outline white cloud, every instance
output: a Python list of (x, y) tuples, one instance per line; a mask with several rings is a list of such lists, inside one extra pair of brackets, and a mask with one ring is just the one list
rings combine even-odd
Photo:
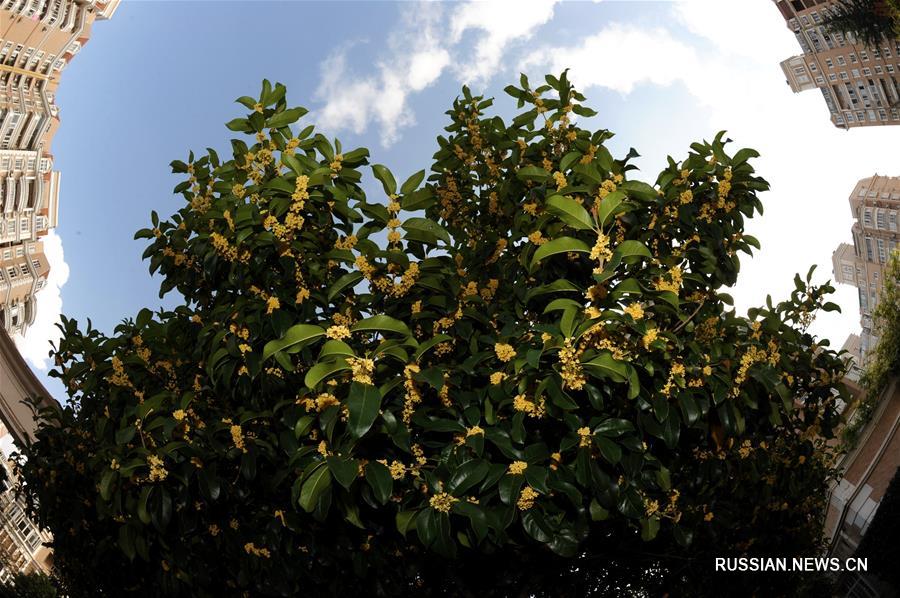
[[(659, 28), (647, 30), (620, 24), (611, 24), (598, 33), (581, 40), (576, 46), (538, 49), (524, 57), (521, 63), (521, 69), (527, 71), (537, 67), (542, 70), (557, 73), (570, 68), (569, 80), (574, 82), (581, 89), (600, 86), (627, 94), (638, 84), (651, 83), (658, 85), (668, 85), (684, 79), (685, 71), (698, 67), (698, 60), (694, 50), (676, 39), (666, 30)], [(546, 56), (553, 56), (552, 61), (548, 66)]]
[[(348, 68), (347, 57), (356, 44), (341, 49), (330, 56), (322, 66), (322, 78), (315, 97), (324, 103), (315, 116), (319, 125), (329, 131), (348, 129), (359, 135), (373, 122), (379, 126), (383, 145), (388, 146), (399, 140), (400, 130), (415, 123), (415, 116), (409, 105), (409, 96), (434, 84), (451, 66), (459, 81), (484, 83), (500, 69), (502, 60), (511, 43), (529, 38), (542, 25), (552, 19), (554, 5), (560, 0), (471, 0), (451, 5), (435, 2), (421, 2), (405, 6), (401, 24), (388, 38), (383, 52), (376, 54), (373, 75), (361, 76)], [(471, 31), (475, 37), (471, 53), (466, 51), (466, 33)]]
[(457, 10), (452, 19), (450, 40), (451, 44), (459, 44), (464, 34), (470, 30), (478, 30), (481, 34), (480, 38), (475, 42), (473, 55), (471, 59), (458, 65), (456, 69), (461, 80), (468, 83), (484, 83), (499, 70), (502, 59), (510, 43), (531, 37), (537, 28), (551, 20), (558, 0), (501, 0), (491, 1), (484, 0), (465, 3)]
[(67, 283), (70, 272), (69, 266), (65, 261), (62, 240), (53, 230), (43, 238), (44, 251), (50, 265), (50, 270), (46, 286), (36, 294), (36, 313), (34, 323), (28, 328), (24, 337), (17, 335), (13, 338), (21, 354), (34, 366), (45, 371), (49, 366), (48, 353), (51, 349), (51, 342), (58, 345), (62, 333), (56, 326), (62, 312), (61, 287)]

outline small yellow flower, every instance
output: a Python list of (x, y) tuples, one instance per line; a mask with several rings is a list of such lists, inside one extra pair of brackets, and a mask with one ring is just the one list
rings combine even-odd
[(644, 335), (642, 339), (643, 344), (645, 349), (649, 349), (651, 344), (658, 338), (658, 330), (655, 328), (650, 328)]
[(580, 438), (579, 443), (579, 447), (590, 447), (592, 443), (592, 433), (589, 427), (584, 427), (579, 428), (577, 432)]
[(515, 461), (509, 465), (508, 469), (508, 473), (512, 475), (522, 475), (529, 465), (523, 461)]
[(714, 516), (713, 512), (711, 511), (704, 515), (704, 521), (709, 522), (713, 520)]
[(454, 503), (459, 500), (448, 493), (442, 492), (437, 494), (436, 494), (430, 498), (429, 503), (432, 508), (443, 513), (449, 513)]
[(644, 312), (641, 305), (637, 303), (628, 306), (623, 310), (626, 314), (630, 315), (635, 321), (641, 320), (644, 316)]
[(532, 508), (535, 500), (540, 494), (530, 486), (526, 486), (521, 492), (517, 504), (518, 509), (523, 511)]
[(337, 325), (329, 327), (326, 331), (326, 337), (330, 339), (336, 340), (340, 340), (351, 337), (351, 333), (348, 327), (343, 325)]
[(508, 362), (516, 356), (516, 352), (512, 346), (508, 344), (502, 343), (496, 343), (494, 347), (496, 355), (500, 360), (504, 362)]
[(484, 435), (484, 430), (479, 426), (477, 425), (467, 429), (466, 434), (467, 437), (478, 435)]
[(495, 372), (490, 375), (490, 381), (492, 385), (497, 385), (501, 384), (503, 380), (507, 378), (507, 374), (503, 372)]
[(181, 409), (179, 409), (173, 412), (173, 416), (176, 420), (181, 421), (185, 420), (186, 415), (185, 411)]

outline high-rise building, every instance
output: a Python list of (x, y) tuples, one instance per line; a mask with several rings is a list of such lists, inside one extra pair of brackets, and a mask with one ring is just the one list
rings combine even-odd
[(35, 294), (45, 285), (50, 268), (40, 240), (57, 222), (60, 174), (52, 170), (53, 162), (50, 145), (59, 123), (55, 96), (61, 72), (87, 41), (94, 20), (110, 18), (121, 0), (0, 0), (0, 327), (11, 333), (23, 333), (35, 318)]
[(877, 340), (872, 327), (872, 313), (878, 302), (882, 288), (884, 267), (890, 255), (900, 244), (900, 176), (890, 177), (876, 175), (859, 181), (850, 196), (849, 203), (855, 221), (851, 229), (853, 244), (842, 243), (833, 253), (832, 259), (834, 278), (839, 282), (856, 286), (858, 291), (862, 330), (857, 351), (861, 366), (865, 364), (867, 355)]
[(836, 0), (773, 0), (802, 48), (803, 54), (789, 58), (780, 64), (788, 84), (795, 93), (818, 88), (823, 95), (834, 125), (845, 129), (850, 127), (900, 124), (900, 39), (884, 40), (879, 47), (868, 47), (839, 33), (827, 33), (822, 21), (834, 8)]

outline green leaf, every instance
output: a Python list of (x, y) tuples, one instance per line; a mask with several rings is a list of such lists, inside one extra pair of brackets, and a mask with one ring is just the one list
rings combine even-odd
[(609, 516), (609, 511), (602, 507), (596, 500), (597, 499), (592, 499), (589, 506), (590, 513), (592, 521), (599, 521), (606, 520)]
[(530, 289), (526, 293), (525, 298), (526, 302), (530, 301), (533, 298), (544, 294), (560, 292), (568, 292), (583, 293), (582, 289), (576, 285), (565, 279), (560, 279), (551, 283)]
[(333, 355), (339, 355), (351, 357), (355, 357), (355, 353), (351, 347), (345, 342), (337, 340), (330, 340), (325, 342), (319, 354), (319, 361), (323, 360), (325, 357)]
[(535, 252), (532, 258), (530, 269), (534, 269), (537, 264), (542, 260), (554, 254), (572, 252), (590, 253), (591, 249), (584, 241), (570, 237), (561, 237), (552, 240), (540, 246)]
[(407, 532), (411, 529), (415, 529), (415, 520), (420, 511), (416, 510), (411, 510), (409, 511), (402, 511), (397, 513), (395, 517), (396, 525), (399, 532), (405, 537)]
[(141, 494), (138, 500), (137, 513), (140, 521), (145, 524), (150, 524), (151, 518), (148, 508), (148, 504), (153, 486), (145, 486), (142, 489)]
[(308, 112), (305, 108), (300, 107), (296, 107), (275, 114), (267, 120), (267, 126), (270, 128), (280, 128), (286, 126), (295, 122)]
[(388, 168), (380, 164), (374, 164), (372, 168), (375, 176), (382, 184), (385, 192), (388, 196), (396, 194), (397, 189), (397, 185), (393, 175)]
[(622, 258), (633, 256), (652, 257), (652, 255), (647, 247), (639, 241), (633, 240), (626, 240), (619, 244), (614, 251), (614, 255), (617, 255)]
[(610, 377), (616, 382), (622, 382), (626, 381), (627, 372), (624, 364), (613, 359), (609, 353), (605, 352), (595, 358), (581, 364), (588, 369), (589, 374), (601, 377)]
[(594, 224), (589, 213), (582, 205), (572, 199), (558, 195), (554, 195), (546, 200), (545, 205), (547, 211), (555, 215), (571, 227), (581, 230), (589, 230), (594, 228)]
[(307, 373), (304, 380), (304, 384), (311, 389), (324, 379), (337, 372), (350, 369), (345, 359), (340, 358), (335, 361), (314, 364)]
[(363, 275), (360, 271), (353, 271), (342, 276), (332, 285), (328, 292), (327, 299), (330, 303), (339, 292), (346, 288), (354, 286), (365, 277)]
[(275, 353), (302, 343), (307, 343), (324, 335), (325, 331), (322, 327), (314, 325), (304, 324), (300, 324), (290, 327), (281, 339), (270, 341), (264, 346), (263, 353), (263, 362)]
[(464, 463), (457, 468), (447, 485), (447, 491), (457, 496), (463, 495), (468, 490), (482, 481), (486, 476), (490, 469), (490, 464), (486, 461), (479, 459), (474, 459)]
[(391, 317), (383, 315), (376, 315), (363, 319), (352, 326), (351, 331), (370, 331), (391, 332), (401, 334), (405, 336), (412, 336), (410, 331), (406, 324), (401, 321)]
[(414, 238), (417, 233), (426, 233), (444, 241), (448, 245), (452, 244), (451, 238), (447, 230), (430, 219), (417, 217), (407, 219), (404, 223), (400, 226), (409, 233), (412, 233), (413, 240), (419, 240)]
[(335, 480), (343, 487), (348, 490), (358, 475), (359, 465), (358, 461), (354, 459), (345, 459), (334, 456), (328, 456), (326, 459), (327, 465)]
[(660, 527), (660, 522), (658, 518), (647, 518), (641, 520), (641, 538), (645, 541), (653, 540), (656, 536)]
[(352, 382), (347, 402), (349, 411), (348, 428), (353, 437), (360, 438), (370, 429), (378, 416), (381, 406), (381, 394), (376, 386)]
[(615, 418), (610, 418), (603, 421), (594, 428), (594, 433), (610, 437), (617, 437), (628, 432), (631, 432), (635, 430), (634, 426), (631, 421)]
[(551, 176), (548, 171), (540, 167), (531, 165), (520, 168), (517, 172), (517, 177), (523, 180), (529, 180), (539, 182), (545, 181)]
[(425, 177), (425, 170), (420, 170), (412, 175), (402, 184), (400, 189), (402, 194), (406, 195), (418, 189)]
[(112, 483), (117, 473), (111, 469), (106, 471), (101, 479), (100, 486), (100, 496), (105, 501), (111, 497), (112, 491)]
[(608, 461), (613, 464), (618, 463), (622, 457), (622, 449), (613, 441), (603, 436), (594, 436), (594, 441), (600, 450), (601, 455)]
[(306, 478), (302, 485), (298, 502), (300, 507), (307, 512), (312, 512), (316, 507), (317, 500), (326, 489), (330, 486), (331, 480), (331, 474), (329, 468), (325, 467), (325, 463), (320, 463), (315, 465), (313, 470)]
[(598, 220), (601, 226), (601, 227), (605, 226), (610, 217), (621, 204), (625, 198), (625, 194), (619, 191), (614, 191), (606, 196), (600, 201), (600, 205), (598, 209)]
[(372, 461), (366, 464), (365, 471), (365, 477), (367, 482), (371, 487), (374, 493), (376, 499), (381, 505), (385, 504), (391, 498), (393, 481), (388, 467), (375, 461)]

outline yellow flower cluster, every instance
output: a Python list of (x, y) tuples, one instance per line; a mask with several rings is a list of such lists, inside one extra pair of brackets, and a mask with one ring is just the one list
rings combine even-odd
[(528, 400), (524, 394), (519, 394), (514, 397), (513, 406), (514, 410), (528, 414), (530, 417), (539, 418), (545, 414), (545, 403), (543, 397), (537, 401)]
[(166, 479), (168, 472), (164, 466), (164, 463), (162, 458), (156, 455), (148, 455), (147, 459), (147, 463), (150, 468), (149, 477), (149, 481), (153, 482), (162, 481)]
[(108, 378), (109, 383), (116, 386), (130, 387), (131, 385), (125, 372), (123, 363), (118, 356), (114, 356), (111, 361), (113, 372)]
[(504, 343), (496, 343), (494, 347), (495, 353), (498, 359), (504, 362), (509, 362), (516, 356), (516, 352), (512, 346), (508, 344)]
[(265, 548), (257, 548), (254, 543), (250, 542), (244, 545), (244, 548), (247, 553), (259, 557), (266, 558), (270, 558), (270, 551)]
[(527, 510), (533, 507), (535, 500), (540, 494), (530, 486), (526, 486), (521, 492), (517, 504), (518, 510)]
[(487, 285), (480, 290), (480, 294), (483, 299), (488, 302), (492, 300), (497, 291), (499, 287), (499, 279), (489, 279)]
[(231, 425), (230, 430), (232, 441), (236, 448), (240, 449), (242, 452), (246, 453), (247, 451), (242, 433), (242, 429), (240, 425)]
[(624, 313), (629, 315), (636, 321), (641, 320), (644, 316), (644, 312), (642, 307), (639, 303), (634, 303), (624, 308), (623, 311)]
[(354, 235), (348, 235), (350, 236), (343, 237), (334, 242), (334, 249), (345, 250), (350, 250), (354, 248), (358, 241), (357, 237)]
[(507, 378), (507, 374), (503, 372), (495, 372), (490, 375), (490, 381), (492, 385), (497, 385), (501, 384), (503, 380)]
[(739, 368), (734, 380), (734, 385), (731, 391), (732, 396), (737, 397), (740, 393), (740, 387), (746, 379), (749, 368), (758, 362), (767, 361), (768, 356), (765, 350), (751, 345), (748, 349), (742, 356)]
[(553, 172), (553, 178), (557, 185), (557, 191), (559, 191), (568, 185), (565, 175), (559, 171)]
[[(671, 267), (664, 277), (656, 281), (654, 285), (657, 291), (669, 291), (678, 294), (682, 284), (682, 269), (676, 265)], [(668, 280), (665, 279), (667, 276)]]
[(407, 470), (406, 466), (402, 462), (395, 460), (390, 464), (389, 468), (392, 479), (396, 480), (400, 480), (404, 478), (406, 474)]
[(563, 388), (567, 387), (576, 390), (580, 390), (585, 385), (586, 381), (580, 361), (580, 351), (574, 348), (571, 339), (565, 338), (563, 347), (559, 350), (559, 360), (561, 367), (560, 375), (563, 381)]
[(682, 192), (679, 197), (681, 204), (690, 204), (693, 200), (693, 196), (692, 191), (688, 189)]
[(267, 315), (280, 308), (280, 303), (278, 298), (274, 296), (270, 296), (266, 301), (267, 309), (266, 313)]
[(372, 376), (374, 372), (374, 361), (367, 358), (348, 357), (346, 360), (351, 367), (352, 377), (353, 381), (367, 385), (372, 385), (373, 383)]
[(339, 153), (340, 154), (335, 154), (333, 160), (330, 162), (329, 167), (332, 171), (331, 178), (336, 178), (338, 174), (342, 169), (343, 155)]
[(443, 513), (449, 513), (454, 503), (459, 500), (448, 493), (442, 492), (437, 494), (436, 494), (430, 498), (429, 503), (432, 508)]
[(508, 473), (512, 475), (523, 475), (528, 466), (527, 462), (521, 461), (514, 461), (509, 465), (508, 469)]
[(216, 252), (225, 259), (229, 261), (233, 261), (237, 260), (238, 254), (236, 247), (232, 247), (222, 235), (216, 232), (210, 234), (210, 239)]
[(596, 274), (598, 270), (602, 271), (602, 269), (604, 262), (612, 257), (612, 252), (609, 248), (609, 237), (602, 232), (599, 233), (595, 244), (591, 250), (589, 258), (598, 262), (598, 268), (594, 270)]
[(600, 202), (607, 196), (611, 193), (617, 191), (617, 186), (614, 180), (608, 179), (602, 182), (599, 190), (598, 191), (598, 196), (595, 202), (595, 206), (599, 206)]
[(579, 436), (579, 447), (590, 447), (592, 443), (592, 433), (589, 427), (585, 426), (578, 429), (577, 432)]
[(469, 437), (477, 435), (484, 435), (484, 430), (480, 426), (476, 425), (467, 429), (466, 433), (466, 437)]
[(543, 238), (540, 230), (530, 233), (528, 236), (529, 241), (533, 244), (539, 246), (547, 242), (547, 239)]
[(685, 374), (685, 368), (683, 364), (677, 362), (672, 364), (669, 375), (666, 382), (660, 392), (666, 397), (670, 397), (671, 393), (677, 382), (677, 378), (683, 378)]
[(326, 337), (330, 339), (336, 340), (340, 340), (351, 337), (351, 333), (348, 327), (343, 325), (336, 325), (329, 327), (326, 331)]
[(405, 423), (409, 423), (417, 405), (422, 401), (421, 396), (416, 386), (413, 375), (420, 372), (420, 367), (416, 364), (408, 364), (404, 369), (404, 381), (405, 397), (402, 418)]

